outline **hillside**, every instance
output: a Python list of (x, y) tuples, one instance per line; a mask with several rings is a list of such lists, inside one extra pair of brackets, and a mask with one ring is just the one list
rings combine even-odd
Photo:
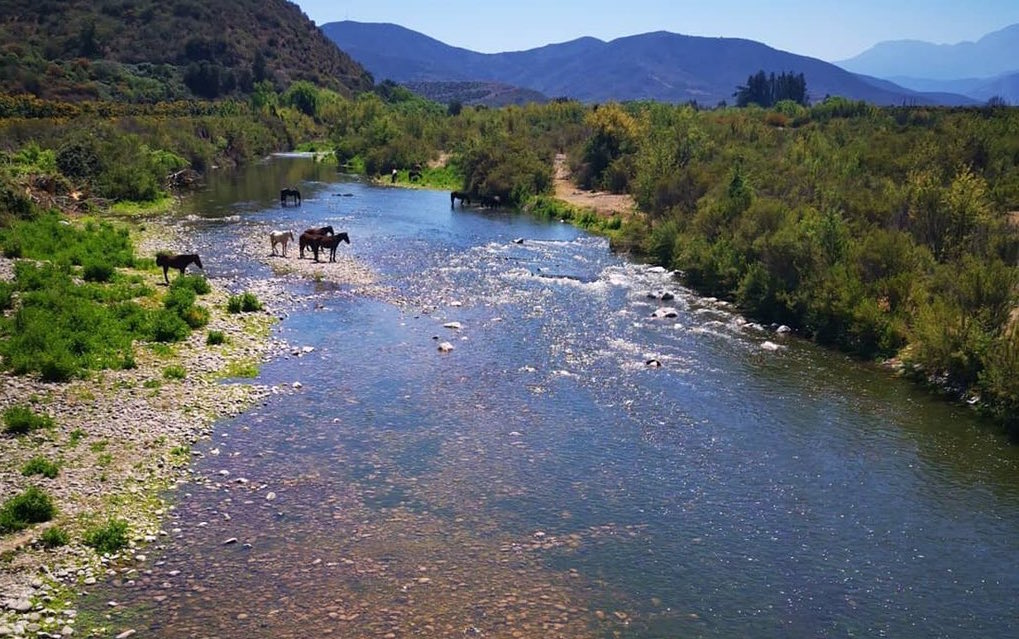
[(493, 82), (426, 82), (412, 81), (404, 84), (408, 89), (425, 98), (441, 104), (456, 102), (466, 105), (482, 105), (496, 108), (513, 104), (544, 103), (548, 101), (547, 97), (535, 91)]
[(363, 68), (329, 41), (295, 4), (281, 0), (174, 0), (170, 1), (74, 0), (0, 0), (0, 90), (10, 93), (31, 93), (44, 98), (80, 100), (100, 98), (147, 102), (190, 97), (212, 98), (249, 93), (257, 81), (270, 80), (280, 89), (297, 80), (307, 80), (345, 94), (370, 88), (373, 81)]
[(880, 43), (853, 58), (836, 63), (841, 67), (850, 71), (889, 79), (895, 77), (918, 78), (933, 80), (956, 80), (970, 78), (989, 78), (1019, 71), (1019, 23), (986, 35), (975, 42), (963, 42), (955, 44), (937, 44), (914, 40), (888, 41)]
[(402, 82), (498, 82), (537, 91), (549, 97), (569, 97), (588, 102), (649, 99), (675, 103), (692, 101), (712, 106), (724, 100), (731, 101), (735, 88), (756, 71), (805, 73), (810, 99), (821, 100), (827, 95), (837, 95), (886, 105), (917, 104), (965, 104), (973, 101), (961, 96), (928, 95), (888, 84), (876, 84), (827, 62), (778, 50), (747, 39), (693, 37), (665, 32), (647, 33), (606, 42), (590, 37), (519, 52), (484, 54), (450, 46), (401, 26), (344, 21), (321, 25), (324, 33), (378, 78)]

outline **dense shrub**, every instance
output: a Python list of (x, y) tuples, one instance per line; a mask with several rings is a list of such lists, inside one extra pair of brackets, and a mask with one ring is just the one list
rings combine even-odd
[(59, 465), (41, 456), (36, 456), (29, 460), (22, 468), (22, 475), (29, 476), (39, 474), (51, 479), (56, 477), (59, 473)]
[(262, 306), (256, 295), (251, 292), (245, 292), (239, 295), (230, 296), (228, 300), (227, 310), (231, 313), (252, 312), (261, 310)]
[(129, 541), (128, 536), (129, 527), (127, 521), (120, 519), (110, 518), (107, 522), (87, 528), (83, 536), (84, 543), (102, 554), (111, 554), (127, 546)]
[(59, 526), (52, 526), (44, 531), (40, 538), (43, 545), (49, 548), (55, 548), (69, 544), (70, 538), (67, 532)]
[(208, 332), (206, 340), (206, 344), (211, 345), (220, 345), (225, 343), (226, 339), (225, 334), (221, 331), (213, 331)]
[(55, 515), (56, 509), (50, 497), (41, 490), (33, 486), (4, 502), (0, 509), (0, 534), (22, 530), (32, 524), (48, 521)]
[(44, 428), (51, 428), (55, 425), (53, 419), (47, 415), (34, 413), (29, 407), (19, 405), (15, 405), (4, 410), (3, 415), (4, 431), (9, 434), (22, 435)]

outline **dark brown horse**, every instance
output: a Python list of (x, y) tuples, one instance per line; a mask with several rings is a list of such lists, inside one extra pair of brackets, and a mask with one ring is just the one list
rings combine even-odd
[(295, 188), (283, 188), (280, 192), (280, 198), (281, 206), (286, 206), (289, 199), (293, 199), (295, 205), (301, 206), (302, 200), (300, 191)]
[(331, 236), (320, 236), (316, 245), (313, 245), (313, 251), (315, 255), (315, 261), (318, 262), (318, 249), (329, 249), (330, 254), (329, 261), (335, 262), (336, 251), (339, 244), (343, 241), (350, 245), (349, 235), (345, 232), (341, 232)]
[(468, 192), (456, 191), (452, 191), (450, 196), (451, 200), (451, 208), (455, 207), (455, 200), (459, 199), (460, 201), (461, 209), (465, 203), (469, 206), (471, 202)]
[(168, 274), (168, 269), (173, 268), (178, 269), (181, 275), (183, 275), (187, 266), (193, 263), (199, 268), (204, 270), (200, 258), (198, 254), (187, 254), (173, 255), (161, 253), (156, 255), (156, 265), (163, 268), (164, 275), (164, 279), (169, 285)]
[(334, 231), (332, 226), (326, 226), (317, 228), (308, 228), (298, 237), (299, 249), (299, 259), (303, 259), (304, 249), (309, 248), (314, 252), (317, 260), (318, 246), (320, 240), (334, 235)]

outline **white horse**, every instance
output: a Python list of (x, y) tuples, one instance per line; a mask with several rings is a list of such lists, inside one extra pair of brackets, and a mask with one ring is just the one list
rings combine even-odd
[(293, 231), (274, 231), (269, 234), (271, 243), (272, 255), (277, 255), (276, 247), (278, 243), (282, 245), (282, 256), (286, 258), (286, 249), (288, 242), (294, 239)]

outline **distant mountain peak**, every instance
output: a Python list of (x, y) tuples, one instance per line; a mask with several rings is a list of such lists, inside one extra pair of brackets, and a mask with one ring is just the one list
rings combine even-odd
[(1019, 70), (1019, 24), (1013, 24), (985, 35), (976, 41), (965, 41), (952, 44), (937, 44), (920, 40), (896, 40), (880, 42), (857, 56), (835, 63), (843, 68), (853, 72), (884, 78), (902, 77), (923, 78), (934, 80), (954, 80), (966, 78), (989, 78)]
[(694, 100), (708, 107), (732, 99), (736, 88), (758, 71), (804, 73), (813, 100), (834, 94), (881, 104), (930, 104), (971, 102), (960, 96), (930, 96), (886, 83), (874, 83), (821, 60), (782, 51), (748, 39), (689, 36), (663, 30), (622, 37), (606, 42), (590, 36), (522, 51), (485, 54), (451, 46), (408, 29), (393, 30), (390, 25), (345, 22), (322, 24), (323, 32), (380, 80), (388, 79), (401, 83), (469, 82), (507, 85), (537, 92), (545, 96), (568, 97), (587, 102), (650, 100), (678, 103)]

